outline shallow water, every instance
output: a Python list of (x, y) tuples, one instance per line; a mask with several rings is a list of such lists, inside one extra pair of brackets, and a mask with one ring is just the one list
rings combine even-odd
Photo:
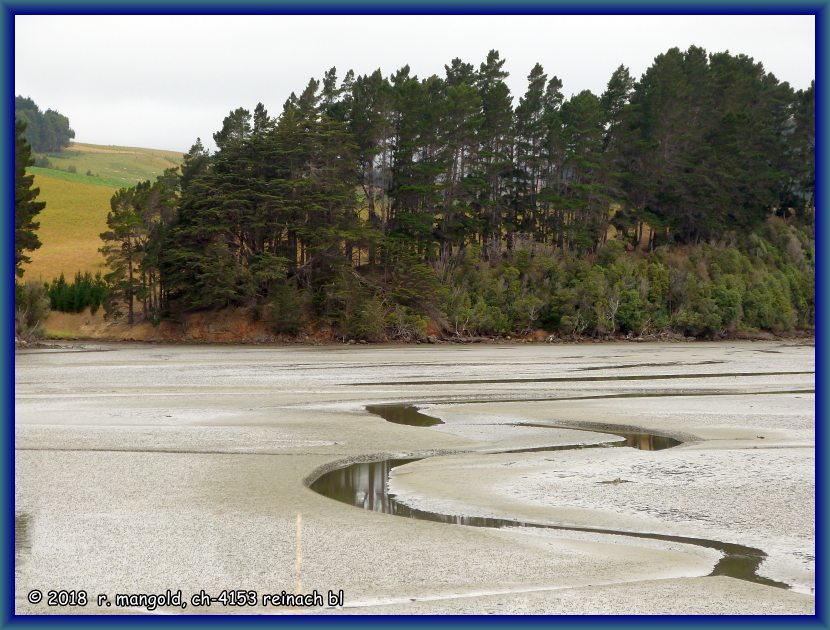
[(377, 415), (390, 422), (411, 426), (426, 427), (443, 424), (443, 421), (438, 418), (421, 413), (418, 407), (406, 404), (382, 404), (380, 405), (370, 405), (366, 406), (366, 410), (373, 414)]
[[(545, 446), (508, 450), (501, 449), (497, 452), (510, 452), (514, 453), (572, 449), (582, 447), (609, 446), (626, 446), (644, 450), (660, 450), (678, 445), (682, 442), (670, 437), (647, 433), (607, 429), (603, 433), (620, 436), (625, 441), (607, 442), (598, 444), (586, 445)], [(421, 412), (418, 406), (408, 404), (380, 404), (366, 406), (366, 410), (392, 423), (421, 427), (435, 426), (444, 423), (441, 419)], [(511, 426), (546, 428), (560, 428), (572, 430), (581, 430), (593, 433), (597, 431), (564, 425), (533, 423), (518, 423)]]

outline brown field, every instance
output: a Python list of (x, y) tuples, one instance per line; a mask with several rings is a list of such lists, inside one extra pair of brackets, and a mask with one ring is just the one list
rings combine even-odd
[(68, 279), (77, 271), (93, 273), (104, 270), (103, 259), (97, 249), (102, 245), (99, 234), (107, 228), (106, 219), (110, 206), (110, 200), (116, 189), (108, 186), (89, 185), (79, 182), (68, 181), (38, 174), (35, 178), (35, 186), (40, 188), (39, 200), (46, 202), (46, 207), (37, 217), (40, 227), (37, 233), (42, 244), (39, 249), (28, 253), (31, 263), (25, 267), (24, 279), (31, 279), (48, 281), (64, 272)]

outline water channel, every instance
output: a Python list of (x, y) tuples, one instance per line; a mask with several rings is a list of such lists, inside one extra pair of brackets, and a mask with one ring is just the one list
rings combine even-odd
[[(392, 469), (424, 458), (387, 458), (378, 461), (351, 463), (325, 473), (310, 484), (311, 489), (329, 498), (367, 510), (421, 520), (477, 527), (499, 528), (518, 527), (594, 533), (694, 545), (719, 551), (722, 555), (710, 575), (720, 575), (785, 589), (791, 587), (787, 584), (761, 576), (756, 572), (766, 556), (762, 550), (738, 544), (706, 539), (662, 534), (624, 531), (597, 528), (563, 526), (508, 519), (458, 514), (445, 514), (413, 508), (397, 500), (387, 487)], [(603, 433), (619, 436), (621, 440), (596, 444), (555, 446), (485, 451), (489, 453), (513, 453), (564, 450), (583, 448), (627, 447), (645, 450), (660, 450), (677, 446), (682, 442), (670, 437), (641, 432), (603, 430)], [(366, 410), (394, 423), (423, 427), (442, 424), (441, 419), (422, 413), (416, 406), (408, 404), (367, 405)], [(515, 426), (576, 429), (572, 426), (562, 427), (556, 425), (523, 423)]]

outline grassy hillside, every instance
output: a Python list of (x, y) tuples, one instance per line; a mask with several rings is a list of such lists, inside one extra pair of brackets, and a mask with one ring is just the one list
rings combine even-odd
[(180, 153), (151, 149), (92, 145), (75, 143), (66, 151), (59, 154), (47, 154), (51, 168), (33, 167), (29, 171), (35, 175), (34, 185), (40, 188), (40, 200), (46, 202), (46, 208), (36, 217), (40, 224), (38, 235), (42, 243), (40, 248), (28, 254), (32, 261), (26, 268), (24, 279), (39, 279), (47, 281), (63, 273), (69, 278), (77, 271), (103, 271), (103, 260), (98, 250), (101, 245), (99, 234), (106, 229), (106, 217), (110, 207), (110, 198), (119, 187), (134, 185), (138, 181), (154, 178), (166, 168), (178, 166), (182, 157)]
[(38, 157), (46, 157), (51, 165), (50, 170), (64, 171), (67, 175), (72, 175), (68, 172), (73, 166), (77, 175), (86, 176), (103, 184), (117, 187), (133, 185), (139, 181), (153, 178), (167, 168), (176, 167), (181, 163), (182, 153), (153, 149), (112, 146), (104, 146), (76, 143), (72, 143), (68, 149), (56, 154), (47, 154)]
[(44, 210), (37, 216), (41, 228), (37, 232), (43, 246), (28, 254), (32, 261), (25, 269), (24, 279), (39, 279), (47, 281), (63, 272), (70, 278), (77, 270), (94, 272), (102, 269), (103, 258), (97, 251), (101, 244), (99, 234), (106, 229), (106, 218), (111, 197), (117, 188), (109, 186), (91, 184), (43, 174), (48, 169), (34, 169), (35, 173), (35, 185), (41, 189), (39, 200), (46, 202)]

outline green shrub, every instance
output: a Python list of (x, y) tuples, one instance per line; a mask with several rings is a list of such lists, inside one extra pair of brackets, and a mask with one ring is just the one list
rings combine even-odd
[(385, 335), (397, 339), (422, 337), (429, 317), (459, 335), (515, 334), (537, 327), (568, 334), (643, 333), (670, 330), (696, 336), (708, 336), (745, 329), (780, 331), (814, 325), (814, 240), (811, 226), (775, 221), (749, 235), (725, 234), (721, 242), (681, 246), (669, 244), (648, 252), (626, 252), (622, 242), (611, 240), (598, 249), (595, 260), (574, 248), (563, 252), (546, 245), (520, 240), (514, 252), (483, 260), (480, 244), (468, 244), (454, 259), (436, 264), (439, 274), (429, 265), (429, 252), (416, 256), (397, 246), (383, 254), (397, 261), (388, 263), (383, 275), (341, 270), (315, 292), (315, 306), (322, 319), (345, 336), (379, 339)]
[(619, 330), (623, 332), (639, 331), (645, 319), (645, 315), (641, 298), (639, 292), (633, 288), (622, 292), (619, 299), (619, 306), (616, 315), (616, 320)]
[(295, 287), (288, 284), (279, 284), (271, 288), (269, 301), (267, 305), (268, 322), (275, 333), (296, 334), (302, 329), (307, 320), (308, 300), (307, 293), (299, 290)]
[(345, 337), (362, 339), (375, 342), (386, 340), (385, 328), (386, 318), (385, 308), (381, 300), (375, 296), (371, 296), (354, 303), (347, 311), (339, 327), (340, 333)]
[(387, 326), (390, 332), (391, 337), (395, 339), (406, 340), (411, 340), (420, 339), (426, 336), (429, 319), (426, 316), (418, 313), (412, 309), (401, 305), (396, 305), (387, 316)]
[(625, 252), (624, 244), (620, 241), (614, 240), (609, 240), (597, 251), (597, 264), (605, 267), (609, 266), (619, 259)]
[(99, 272), (94, 277), (87, 271), (83, 275), (77, 271), (72, 283), (67, 283), (63, 274), (57, 279), (53, 279), (47, 288), (51, 309), (63, 312), (81, 312), (88, 307), (93, 315), (105, 302), (109, 293), (108, 285)]
[(528, 293), (524, 293), (516, 298), (512, 303), (511, 314), (513, 330), (520, 332), (533, 328), (539, 317), (540, 312), (544, 302), (538, 297)]
[(742, 294), (737, 288), (729, 288), (723, 283), (719, 283), (714, 288), (712, 292), (713, 298), (719, 312), (722, 324), (730, 331), (734, 331), (742, 316)]

